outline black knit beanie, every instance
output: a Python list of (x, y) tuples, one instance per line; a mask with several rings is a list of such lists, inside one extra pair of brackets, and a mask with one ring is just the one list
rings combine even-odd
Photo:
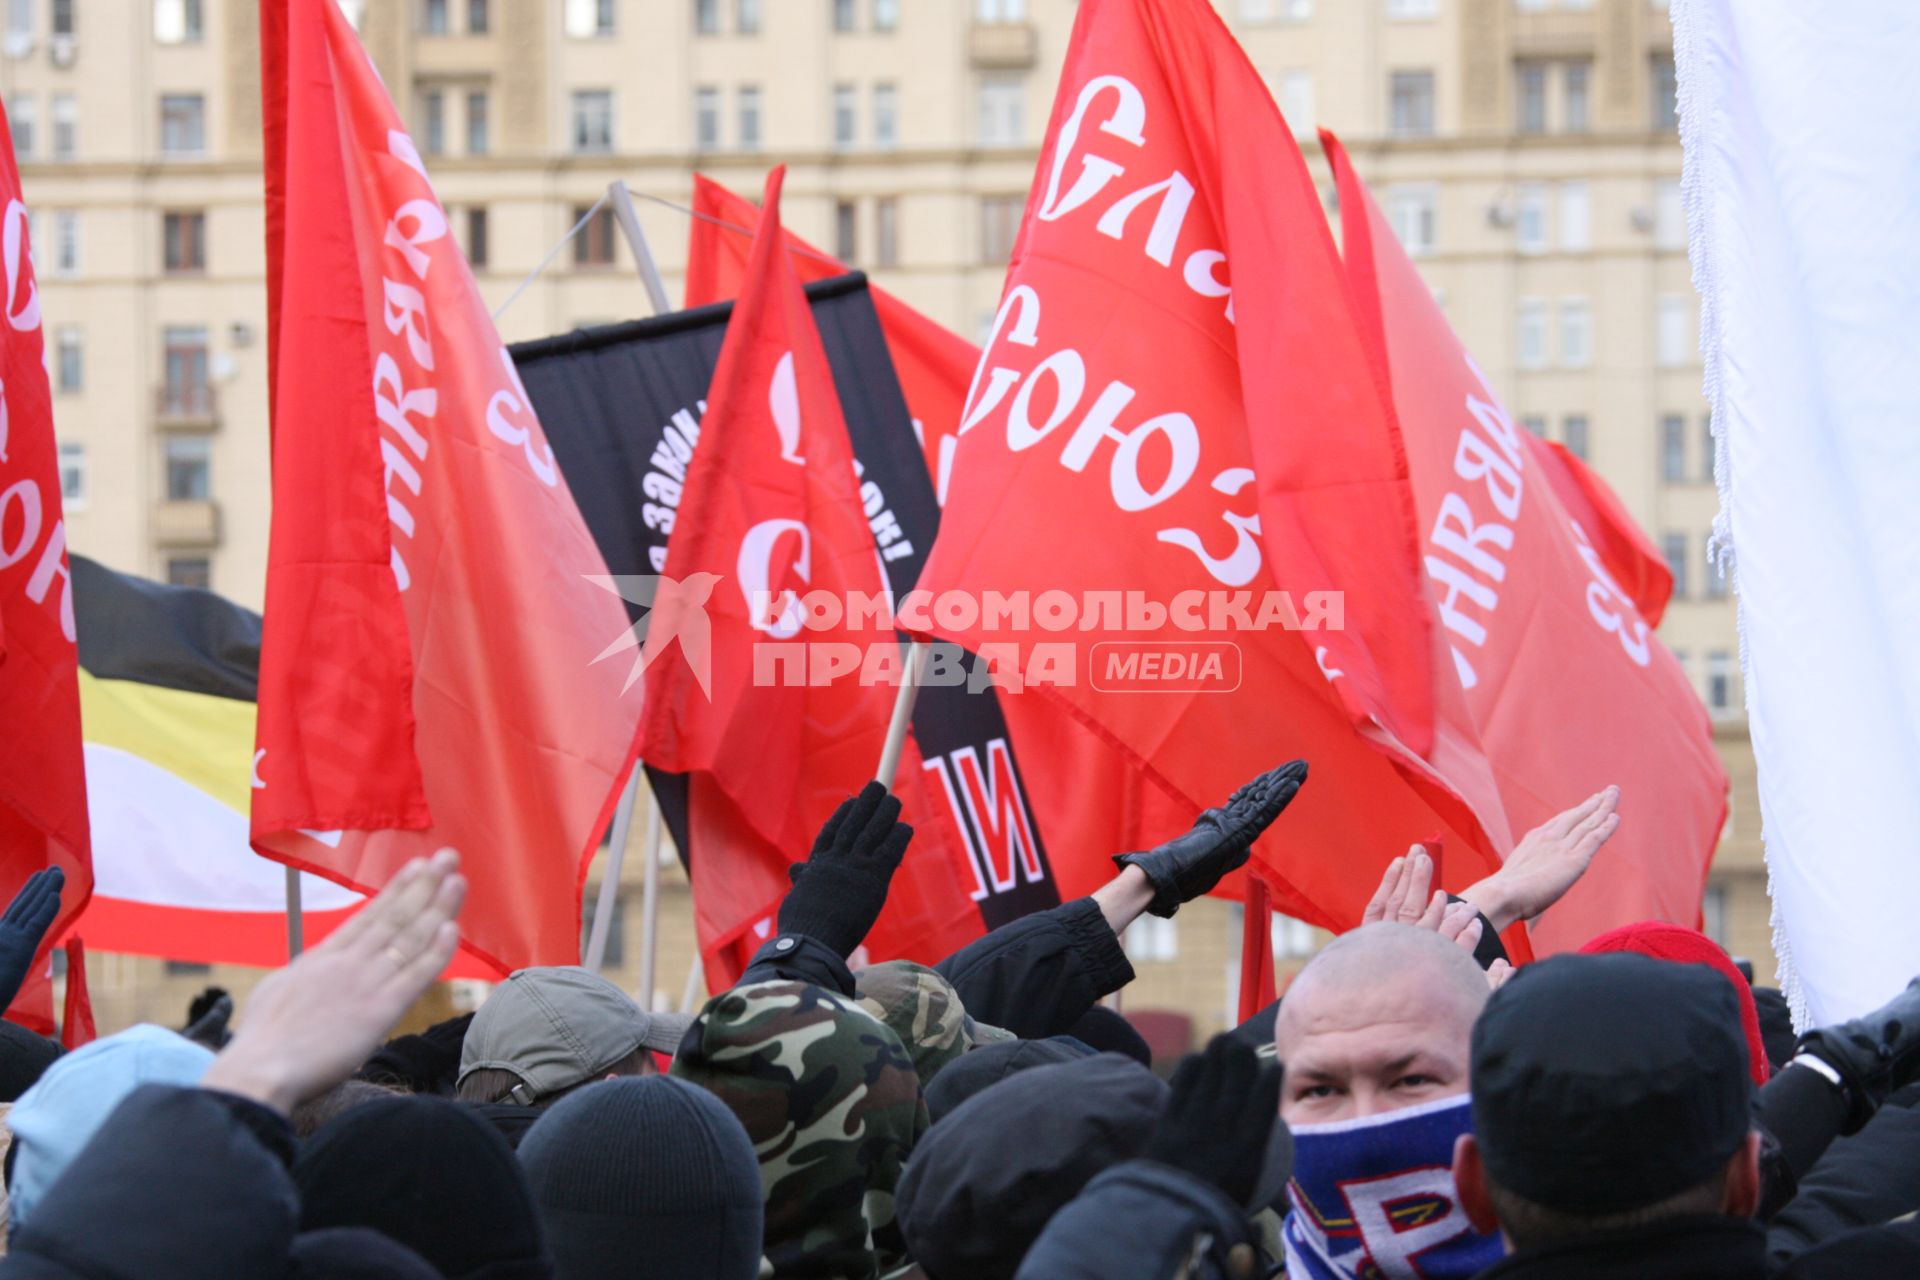
[(494, 1128), (465, 1105), (438, 1098), (397, 1097), (356, 1107), (318, 1129), (295, 1160), (294, 1175), (302, 1200), (301, 1230), (313, 1231), (334, 1227), (368, 1227), (416, 1251), (448, 1280), (551, 1280), (553, 1267), (542, 1241), (537, 1214), (512, 1149)]
[(363, 1228), (331, 1228), (300, 1234), (295, 1238), (289, 1256), (288, 1280), (440, 1280), (440, 1274), (418, 1254), (382, 1234)]
[(566, 1096), (547, 1109), (518, 1146), (561, 1280), (754, 1280), (761, 1265), (764, 1197), (755, 1151), (740, 1121), (712, 1093), (678, 1079), (656, 1076), (603, 1081)]
[(59, 1043), (11, 1022), (0, 1020), (0, 1102), (14, 1102), (36, 1082), (52, 1063), (62, 1055), (63, 1050)]
[(949, 1064), (927, 1086), (924, 1092), (930, 1118), (936, 1124), (970, 1098), (1016, 1074), (1033, 1068), (1080, 1060), (1094, 1056), (1095, 1049), (1070, 1037), (1053, 1037), (1048, 1039), (1011, 1041), (981, 1046)]

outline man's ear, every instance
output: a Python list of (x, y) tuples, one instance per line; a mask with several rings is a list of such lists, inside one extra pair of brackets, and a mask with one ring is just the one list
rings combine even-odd
[(1761, 1135), (1751, 1131), (1728, 1163), (1726, 1189), (1722, 1209), (1727, 1215), (1739, 1218), (1752, 1218), (1757, 1212), (1763, 1194), (1760, 1167)]
[(1483, 1234), (1496, 1234), (1501, 1228), (1486, 1189), (1484, 1168), (1473, 1134), (1461, 1134), (1456, 1141), (1452, 1168), (1457, 1200), (1475, 1230)]

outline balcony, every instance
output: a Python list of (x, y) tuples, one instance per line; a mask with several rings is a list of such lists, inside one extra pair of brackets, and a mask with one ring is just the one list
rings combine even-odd
[(1023, 70), (1031, 68), (1037, 60), (1037, 30), (1033, 24), (1022, 22), (976, 22), (971, 27), (969, 45), (971, 64), (976, 70)]
[(155, 424), (161, 430), (185, 430), (206, 431), (216, 428), (220, 422), (217, 396), (213, 387), (204, 383), (168, 384), (157, 387), (155, 391)]
[(211, 500), (162, 500), (152, 507), (151, 526), (153, 542), (164, 548), (213, 548), (221, 542), (221, 519), (219, 505)]

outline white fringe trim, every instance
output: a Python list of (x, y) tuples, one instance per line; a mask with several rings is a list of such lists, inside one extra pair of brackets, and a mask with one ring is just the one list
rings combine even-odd
[[(1715, 482), (1719, 503), (1708, 545), (1709, 563), (1726, 577), (1735, 594), (1741, 671), (1750, 725), (1755, 704), (1756, 684), (1750, 662), (1744, 601), (1738, 600), (1737, 561), (1730, 516), (1733, 475), (1722, 374), (1722, 300), (1711, 205), (1720, 167), (1711, 102), (1698, 90), (1704, 77), (1705, 9), (1713, 0), (1671, 0), (1670, 15), (1674, 34), (1679, 128), (1683, 152), (1682, 202), (1685, 213), (1692, 281), (1701, 300), (1699, 343), (1703, 365), (1703, 394), (1711, 408)], [(1772, 931), (1780, 988), (1790, 1008), (1795, 1028), (1803, 1031), (1810, 1024), (1806, 996), (1792, 960), (1792, 951), (1780, 901), (1773, 893), (1773, 855), (1767, 843), (1763, 803), (1761, 839), (1767, 862)]]

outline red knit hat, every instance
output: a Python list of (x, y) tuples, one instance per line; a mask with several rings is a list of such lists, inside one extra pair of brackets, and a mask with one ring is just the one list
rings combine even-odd
[(1628, 951), (1672, 962), (1708, 965), (1722, 974), (1735, 987), (1754, 1085), (1765, 1085), (1771, 1073), (1760, 1028), (1757, 1009), (1748, 981), (1721, 947), (1700, 932), (1664, 922), (1647, 921), (1622, 926), (1591, 939), (1579, 949), (1584, 955)]

